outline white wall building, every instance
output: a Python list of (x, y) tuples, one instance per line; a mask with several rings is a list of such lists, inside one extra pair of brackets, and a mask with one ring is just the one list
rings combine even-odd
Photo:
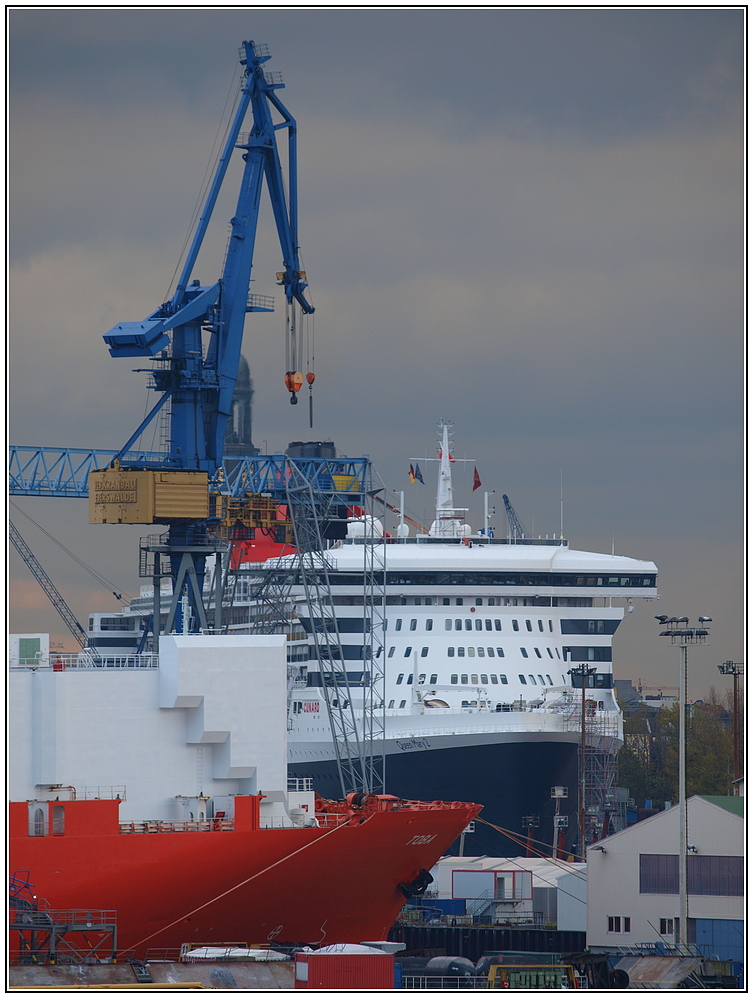
[[(675, 944), (679, 926), (679, 806), (675, 806), (640, 822), (588, 848), (588, 914), (587, 945), (591, 950), (610, 951), (640, 944)], [(688, 937), (706, 956), (742, 960), (744, 904), (744, 838), (743, 797), (710, 797), (696, 796), (688, 799)]]
[(513, 921), (524, 922), (538, 912), (543, 915), (543, 925), (554, 926), (561, 931), (586, 931), (586, 864), (561, 862), (546, 858), (502, 857), (463, 857), (449, 856), (440, 860), (432, 870), (437, 898), (465, 900), (467, 914), (488, 916), (501, 924), (513, 915)]
[(55, 668), (55, 662), (21, 665), (18, 656), (19, 640), (11, 636), (11, 665), (9, 671), (9, 792), (12, 800), (51, 799), (74, 788), (78, 795), (111, 796), (113, 788), (125, 788), (125, 798), (120, 807), (121, 820), (182, 820), (201, 817), (209, 798), (262, 792), (268, 795), (262, 810), (281, 815), (287, 786), (286, 654), (284, 636), (170, 636), (161, 636), (158, 668), (149, 655), (141, 658), (142, 667), (119, 668), (91, 667), (91, 658), (82, 657), (80, 667)]

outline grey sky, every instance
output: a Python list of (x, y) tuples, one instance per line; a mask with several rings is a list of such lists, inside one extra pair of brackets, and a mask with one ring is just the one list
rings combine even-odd
[[(249, 319), (244, 348), (255, 381), (254, 442), (280, 451), (293, 439), (332, 437), (343, 454), (371, 454), (388, 488), (403, 488), (414, 514), (430, 517), (435, 488), (430, 464), (424, 487), (406, 481), (409, 457), (435, 453), (435, 427), (440, 416), (455, 422), (456, 453), (475, 458), (484, 488), (470, 496), (471, 473), (457, 472), (457, 498), (479, 527), (486, 488), (508, 493), (523, 523), (540, 534), (559, 532), (560, 470), (564, 481), (565, 531), (574, 547), (615, 551), (657, 561), (661, 601), (640, 605), (616, 635), (615, 675), (676, 685), (677, 655), (658, 640), (653, 613), (714, 616), (712, 643), (690, 655), (695, 696), (720, 683), (716, 663), (742, 660), (744, 189), (744, 15), (741, 9), (174, 10), (12, 10), (9, 17), (10, 441), (19, 444), (119, 447), (139, 423), (149, 396), (132, 363), (110, 359), (101, 337), (116, 321), (142, 318), (166, 298), (229, 91), (238, 81), (237, 49), (244, 38), (266, 42), (287, 86), (281, 96), (299, 123), (300, 236), (316, 313), (315, 428), (286, 402), (281, 314)], [(146, 529), (88, 526), (85, 502), (22, 498), (18, 504), (122, 589), (137, 591), (137, 538)], [(23, 533), (79, 616), (114, 605), (66, 556), (16, 513)], [(11, 629), (61, 631), (60, 622), (14, 553), (11, 559)], [(280, 255), (267, 210), (257, 238), (254, 291), (272, 294)], [(217, 278), (235, 195), (232, 180), (196, 275), (207, 281)]]

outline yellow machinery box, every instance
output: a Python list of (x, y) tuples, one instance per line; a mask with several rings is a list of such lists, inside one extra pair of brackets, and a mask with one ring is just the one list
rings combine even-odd
[(137, 470), (128, 471), (121, 468), (116, 462), (115, 466), (103, 471), (92, 471), (89, 476), (89, 523), (131, 523), (135, 524), (168, 523), (178, 520), (205, 520), (209, 514), (208, 475), (204, 472)]

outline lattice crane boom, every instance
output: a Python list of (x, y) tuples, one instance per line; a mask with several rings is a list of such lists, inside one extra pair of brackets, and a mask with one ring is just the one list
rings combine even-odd
[(82, 648), (86, 647), (86, 633), (66, 602), (37, 559), (13, 523), (9, 519), (9, 533), (11, 541), (22, 559), (30, 570), (77, 641)]
[(503, 495), (503, 501), (508, 520), (510, 531), (510, 535), (512, 539), (524, 539), (526, 535), (522, 525), (515, 512), (511, 504), (507, 495)]

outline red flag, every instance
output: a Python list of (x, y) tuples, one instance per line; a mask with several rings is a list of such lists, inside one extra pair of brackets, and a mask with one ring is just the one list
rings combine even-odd
[(474, 466), (473, 486), (472, 491), (474, 491), (480, 487), (481, 487), (481, 481), (476, 467)]

